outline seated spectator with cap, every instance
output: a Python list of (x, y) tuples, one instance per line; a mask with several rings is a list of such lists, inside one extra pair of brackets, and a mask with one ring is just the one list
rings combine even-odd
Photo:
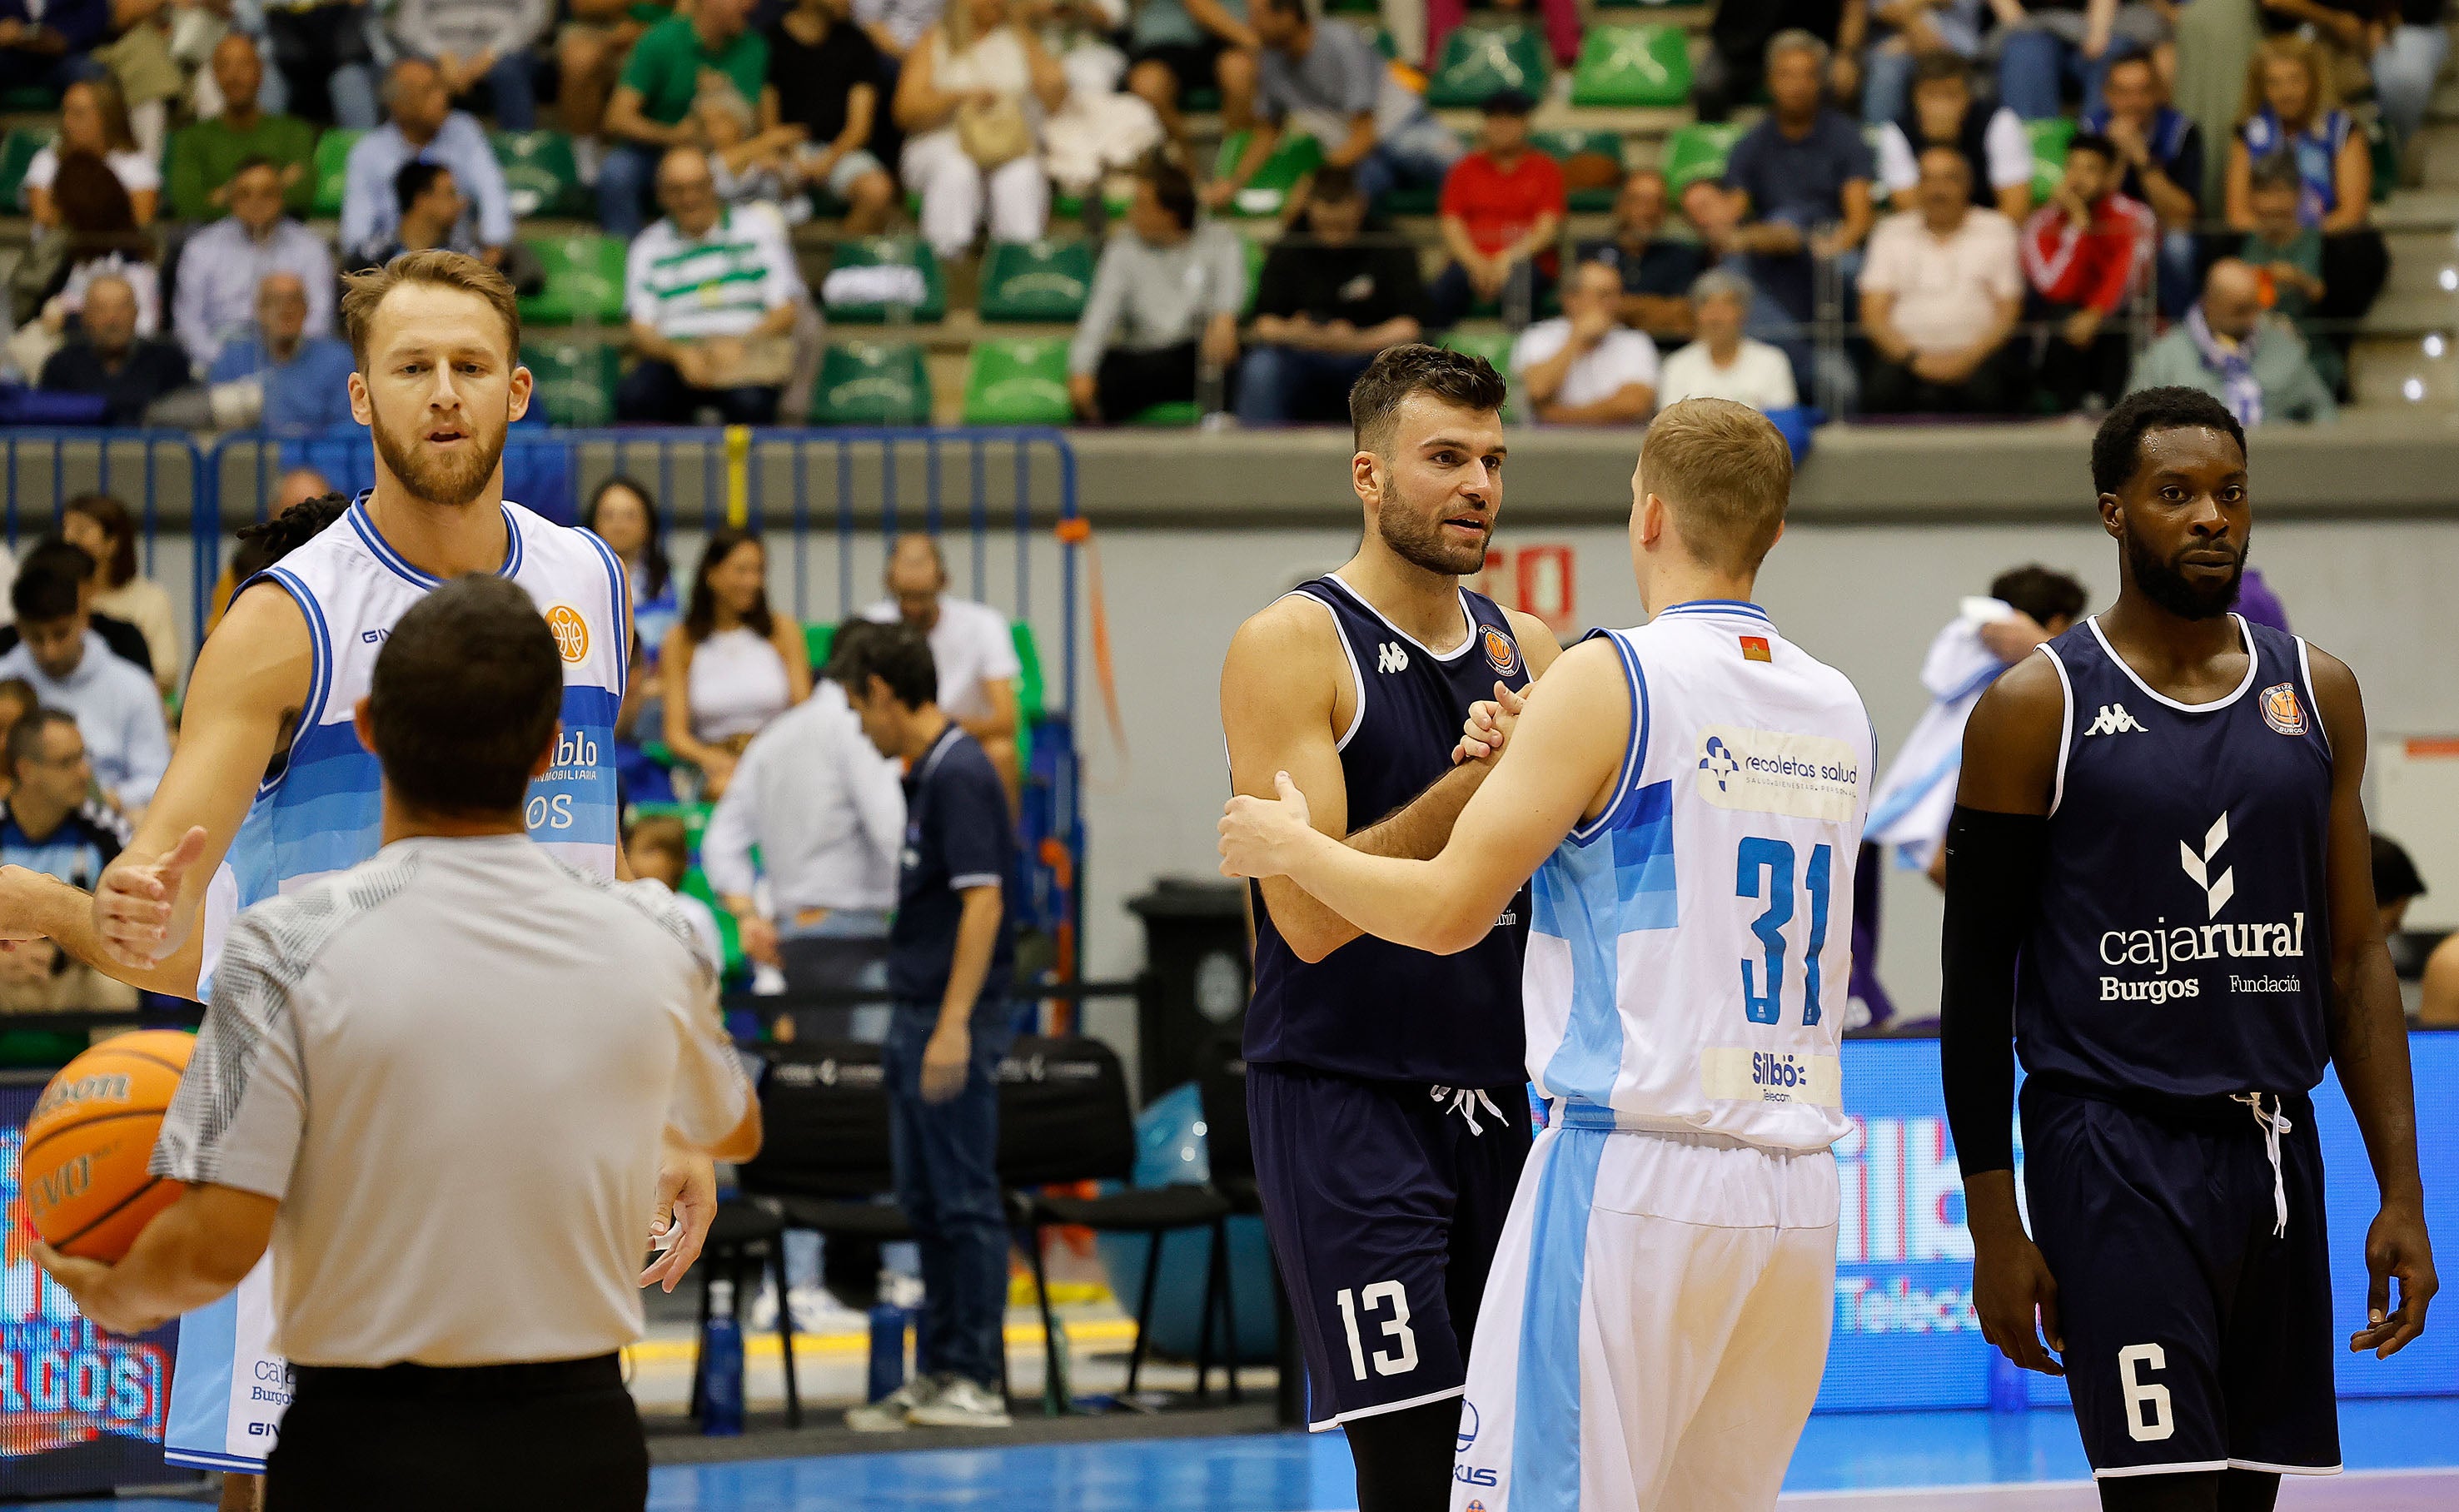
[(1111, 237), (1102, 254), (1068, 355), (1070, 396), (1078, 414), (1086, 421), (1125, 422), (1152, 405), (1196, 401), (1207, 370), (1226, 379), (1238, 355), (1237, 320), (1247, 297), (1245, 252), (1237, 236), (1219, 222), (1198, 222), (1196, 192), (1185, 170), (1156, 156), (1141, 170), (1124, 230)]
[(1247, 426), (1348, 423), (1348, 388), (1383, 347), (1419, 340), (1423, 286), (1416, 249), (1384, 234), (1367, 241), (1368, 205), (1347, 169), (1318, 169), (1298, 226), (1283, 236), (1269, 254), (1258, 278), (1251, 339), (1239, 368), (1237, 414)]
[(1874, 352), (1862, 400), (1874, 413), (1998, 413), (2010, 410), (2019, 381), (2011, 338), (2021, 309), (2023, 286), (2012, 223), (2001, 213), (1970, 202), (1968, 163), (1954, 148), (1932, 146), (1922, 153), (1913, 206), (1887, 217), (1873, 236), (1861, 278), (1862, 318)]
[(1973, 204), (1997, 210), (2018, 222), (2030, 211), (2033, 157), (2029, 138), (2021, 120), (2006, 106), (1975, 99), (1965, 62), (1949, 52), (1928, 52), (1916, 59), (1910, 108), (1902, 120), (1881, 124), (1876, 144), (1879, 185), (1895, 208), (1903, 209), (1919, 177), (1918, 157), (1931, 147), (1950, 147), (1965, 158)]
[(947, 593), (948, 576), (938, 543), (928, 534), (909, 533), (899, 536), (892, 548), (884, 582), (890, 596), (866, 607), (862, 617), (876, 623), (905, 622), (927, 638), (935, 670), (938, 706), (981, 746), (1006, 782), (1013, 799), (1018, 788), (1018, 734), (1019, 720), (1016, 691), (1022, 670), (1008, 616), (994, 607)]
[(305, 288), (297, 274), (277, 270), (260, 283), (255, 326), (228, 342), (208, 371), (208, 381), (216, 385), (252, 380), (262, 388), (261, 425), (274, 430), (315, 430), (352, 423), (347, 381), (356, 365), (348, 345), (335, 337), (307, 335), (308, 302)]
[[(133, 834), (126, 817), (94, 796), (94, 771), (75, 718), (60, 709), (36, 707), (16, 722), (0, 743), (10, 779), (7, 800), (0, 807), (0, 864), (45, 873), (80, 890), (92, 892), (105, 868), (126, 845)], [(137, 991), (54, 952), (48, 969), (53, 1001), (84, 1011), (136, 1008)], [(69, 1053), (84, 1048), (81, 1035)]]
[(1692, 285), (1711, 262), (1709, 254), (1698, 242), (1665, 235), (1669, 205), (1667, 181), (1661, 170), (1651, 167), (1635, 170), (1626, 178), (1615, 204), (1612, 235), (1579, 246), (1577, 262), (1602, 262), (1618, 269), (1624, 289), (1618, 311), (1623, 323), (1648, 332), (1664, 349), (1677, 345), (1692, 335)]
[(1568, 206), (1562, 170), (1551, 157), (1530, 146), (1528, 121), (1535, 105), (1524, 93), (1503, 89), (1485, 100), (1479, 145), (1453, 164), (1445, 177), (1440, 205), (1441, 239), (1451, 262), (1436, 279), (1429, 293), (1429, 321), (1439, 328), (1450, 328), (1481, 303), (1517, 305), (1522, 323), (1552, 287), (1559, 270), (1555, 242)]
[(336, 281), (333, 258), (322, 238), (284, 213), (284, 189), (280, 169), (263, 158), (243, 160), (229, 183), (229, 216), (191, 235), (179, 254), (174, 307), (174, 326), (194, 365), (210, 369), (224, 345), (255, 320), (258, 295), (266, 275), (287, 271), (298, 278), (308, 304), (304, 331), (325, 337), (333, 333)]
[(1656, 398), (1660, 409), (1692, 398), (1717, 398), (1744, 404), (1763, 412), (1789, 410), (1799, 405), (1792, 365), (1780, 349), (1744, 335), (1753, 291), (1748, 282), (1721, 268), (1712, 268), (1701, 274), (1691, 286), (1686, 302), (1694, 316), (1694, 338), (1664, 358)]
[(2336, 401), (2314, 368), (2303, 341), (2289, 322), (2262, 308), (2259, 271), (2239, 259), (2228, 258), (2216, 262), (2206, 276), (2203, 297), (2179, 324), (2145, 348), (2133, 363), (2128, 391), (2171, 385), (2196, 388), (2217, 398), (2248, 428), (2278, 422), (2333, 421), (2339, 416)]
[(1575, 268), (1563, 292), (1563, 315), (1529, 326), (1515, 343), (1510, 357), (1511, 373), (1538, 420), (1556, 425), (1637, 425), (1656, 409), (1657, 352), (1649, 335), (1621, 325), (1617, 317), (1621, 291), (1620, 272), (1606, 263), (1589, 262)]
[(212, 77), (224, 103), (221, 113), (180, 128), (171, 138), (167, 155), (166, 190), (172, 215), (199, 224), (213, 220), (226, 208), (228, 187), (240, 164), (256, 157), (275, 164), (284, 183), (285, 207), (300, 218), (312, 212), (315, 188), (313, 161), (316, 129), (294, 116), (265, 112), (259, 104), (265, 71), (254, 38), (233, 30), (215, 44), (210, 64)]
[(102, 424), (116, 426), (141, 426), (147, 410), (156, 400), (189, 386), (193, 380), (187, 357), (175, 343), (137, 336), (138, 304), (136, 293), (125, 277), (107, 275), (93, 279), (86, 287), (79, 329), (45, 361), (37, 386), (48, 391), (95, 395), (104, 400)]
[[(95, 556), (59, 536), (45, 536), (30, 549), (18, 570), (20, 575), (28, 569), (70, 575), (80, 585), (90, 625), (110, 653), (154, 678), (154, 661), (148, 635), (136, 622), (95, 607), (99, 588)], [(0, 655), (14, 650), (21, 640), (19, 627), (13, 622), (0, 626)]]
[(189, 658), (181, 620), (163, 585), (140, 572), (138, 527), (129, 508), (111, 494), (90, 493), (71, 497), (62, 508), (59, 536), (69, 544), (85, 553), (93, 564), (88, 603), (99, 634), (105, 616), (137, 628), (158, 682), (166, 694), (174, 687)]
[(116, 808), (133, 815), (150, 802), (169, 762), (169, 743), (158, 691), (151, 675), (114, 655), (92, 629), (85, 598), (91, 559), (76, 552), (89, 565), (84, 570), (31, 553), (11, 593), (22, 642), (0, 657), (0, 678), (19, 677), (33, 686), (45, 707), (64, 710), (74, 718), (92, 759), (97, 788)]
[(696, 148), (679, 147), (667, 153), (657, 173), (659, 198), (667, 214), (634, 240), (627, 257), (625, 300), (633, 347), (640, 360), (616, 390), (618, 421), (686, 425), (704, 405), (717, 409), (725, 424), (773, 424), (790, 362), (789, 336), (806, 294), (798, 264), (776, 217), (737, 212), (720, 203), (707, 157)]

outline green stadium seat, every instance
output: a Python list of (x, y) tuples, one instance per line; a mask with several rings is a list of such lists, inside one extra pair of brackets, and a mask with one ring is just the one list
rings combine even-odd
[(629, 807), (629, 818), (633, 821), (653, 817), (674, 817), (682, 820), (685, 827), (687, 847), (692, 860), (697, 865), (703, 836), (714, 809), (713, 803), (638, 803)]
[(1731, 152), (1742, 133), (1742, 127), (1733, 123), (1692, 123), (1678, 128), (1666, 138), (1661, 163), (1671, 194), (1678, 198), (1692, 182), (1722, 179)]
[(1253, 318), (1260, 288), (1260, 275), (1269, 257), (1270, 247), (1257, 238), (1243, 239), (1245, 270), (1247, 282), (1247, 294), (1240, 319), (1247, 320)]
[(347, 178), (347, 163), (349, 152), (365, 132), (342, 128), (327, 128), (318, 138), (312, 159), (311, 171), (315, 187), (312, 213), (320, 217), (339, 216), (343, 206)]
[(2062, 178), (2068, 144), (2075, 133), (2075, 123), (2065, 116), (2025, 121), (2024, 126), (2030, 142), (2033, 161), (2032, 197), (2036, 203), (2046, 201), (2056, 190)]
[(521, 358), (534, 375), (535, 392), (554, 425), (572, 427), (603, 427), (612, 423), (614, 395), (620, 376), (620, 351), (614, 346), (602, 343), (544, 340), (528, 344)]
[(1381, 0), (1326, 0), (1322, 10), (1329, 14), (1355, 14), (1372, 16), (1379, 14)]
[(19, 212), (18, 199), (24, 177), (32, 160), (51, 138), (51, 132), (27, 127), (10, 129), (0, 140), (0, 215), (13, 216)]
[(1153, 429), (1190, 429), (1200, 423), (1203, 413), (1200, 406), (1192, 401), (1171, 401), (1153, 405), (1128, 418), (1126, 424), (1134, 427)]
[(1524, 23), (1496, 26), (1461, 26), (1448, 34), (1426, 89), (1426, 102), (1434, 108), (1474, 108), (1501, 90), (1517, 90), (1536, 100), (1543, 99), (1551, 71), (1545, 42), (1538, 28)]
[(1044, 240), (1032, 242), (991, 242), (984, 259), (980, 278), (979, 315), (984, 322), (1074, 323), (1082, 312), (1095, 268), (1095, 249), (1083, 241)]
[(1572, 71), (1572, 105), (1585, 108), (1671, 108), (1688, 104), (1693, 77), (1684, 30), (1666, 25), (1588, 26)]
[(526, 243), (541, 263), (545, 279), (538, 293), (518, 302), (522, 319), (541, 325), (620, 324), (624, 316), (626, 244), (620, 241), (592, 232), (571, 237), (532, 241)]
[(1045, 711), (1045, 684), (1036, 639), (1030, 626), (1022, 621), (1011, 621), (1012, 640), (1021, 670), (1016, 690), (1020, 724), (1028, 730), (1044, 717)]
[(809, 419), (823, 426), (921, 426), (931, 423), (932, 389), (922, 348), (913, 344), (855, 342), (832, 344), (824, 354), (813, 394)]
[(48, 115), (56, 113), (61, 99), (59, 93), (42, 85), (22, 85), (0, 91), (0, 114)]
[[(1075, 220), (1082, 219), (1087, 205), (1084, 197), (1054, 188), (1051, 218), (1056, 220)], [(1113, 220), (1124, 217), (1131, 204), (1131, 190), (1105, 185), (1103, 192), (1104, 209)], [(1197, 108), (1188, 102), (1193, 98), (1191, 94), (1181, 99), (1181, 110), (1190, 111)]]
[(1379, 55), (1388, 61), (1398, 61), (1397, 43), (1390, 31), (1378, 22), (1357, 22), (1357, 29), (1364, 34)]
[(837, 324), (883, 324), (893, 316), (918, 323), (936, 323), (946, 314), (945, 284), (938, 260), (928, 244), (916, 237), (890, 235), (852, 239), (837, 245), (831, 269), (906, 264), (919, 270), (925, 286), (924, 304), (917, 307), (885, 304), (830, 304), (825, 312), (829, 320)]
[(581, 183), (570, 136), (558, 131), (508, 132), (494, 131), (488, 134), (493, 151), (504, 173), (511, 207), (515, 217), (586, 216), (589, 209), (588, 197)]
[[(1322, 164), (1321, 149), (1312, 136), (1301, 134), (1286, 134), (1246, 186), (1237, 193), (1229, 211), (1230, 215), (1255, 218), (1276, 217), (1285, 206), (1290, 190)], [(1241, 130), (1226, 135), (1216, 157), (1214, 177), (1228, 177), (1242, 159), (1251, 139), (1251, 132)]]
[(1563, 130), (1534, 133), (1532, 144), (1563, 164), (1575, 158), (1593, 154), (1612, 160), (1617, 170), (1617, 179), (1612, 185), (1572, 191), (1568, 196), (1568, 209), (1578, 213), (1610, 211), (1619, 193), (1621, 170), (1627, 167), (1623, 137), (1617, 131)]
[(979, 342), (972, 350), (965, 386), (963, 423), (975, 426), (1064, 426), (1074, 418), (1067, 385), (1067, 342), (1061, 339)]
[(2401, 163), (2401, 148), (2385, 122), (2377, 115), (2363, 116), (2363, 130), (2366, 133), (2371, 161), (2370, 203), (2379, 204), (2386, 201), (2399, 185)]

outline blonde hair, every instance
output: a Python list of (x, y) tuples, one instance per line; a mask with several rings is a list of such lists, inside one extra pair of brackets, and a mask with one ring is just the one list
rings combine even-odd
[(2319, 44), (2292, 32), (2267, 38), (2259, 45), (2248, 63), (2245, 85), (2236, 123), (2241, 126), (2257, 116), (2269, 105), (2264, 77), (2267, 65), (2274, 61), (2290, 61), (2304, 69), (2311, 88), (2311, 116), (2319, 119), (2341, 104), (2330, 61)]
[(1783, 435), (1763, 415), (1744, 405), (1721, 399), (1692, 398), (1669, 407), (1651, 422), (1644, 437), (1640, 462), (1640, 487), (1665, 500), (1686, 548), (1704, 565), (1728, 573), (1755, 571), (1775, 542), (1783, 523), (1793, 472), (1792, 455)]
[(367, 368), (367, 346), (373, 320), (383, 301), (396, 288), (408, 284), (424, 284), (460, 289), (479, 296), (489, 304), (504, 323), (512, 361), (518, 362), (521, 331), (515, 293), (508, 280), (478, 259), (446, 249), (432, 248), (400, 254), (384, 266), (344, 275), (345, 291), (339, 306), (347, 336), (361, 371)]

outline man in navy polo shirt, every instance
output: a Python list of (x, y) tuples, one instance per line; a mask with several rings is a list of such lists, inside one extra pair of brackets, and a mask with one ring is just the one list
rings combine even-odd
[(997, 1175), (997, 1071), (1013, 1036), (1004, 989), (1013, 976), (1013, 926), (1008, 913), (1018, 850), (1001, 779), (982, 747), (937, 705), (937, 678), (928, 640), (902, 623), (881, 627), (847, 650), (843, 682), (866, 735), (884, 755), (905, 763), (906, 826), (889, 948), (889, 981), (893, 1006), (883, 1056), (890, 1095), (896, 1195), (916, 1235), (926, 1296), (916, 1377), (889, 1397), (847, 1414), (856, 1431), (890, 1431), (909, 1426), (1003, 1427), (1009, 1424), (1001, 1384), (1008, 1241)]

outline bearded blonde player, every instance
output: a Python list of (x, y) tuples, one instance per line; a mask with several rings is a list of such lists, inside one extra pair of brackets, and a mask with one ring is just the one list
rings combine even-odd
[[(436, 583), (467, 573), (500, 573), (528, 590), (557, 633), (567, 683), (556, 766), (530, 789), (531, 833), (581, 869), (623, 875), (616, 825), (612, 720), (621, 697), (631, 629), (621, 565), (593, 535), (556, 525), (502, 497), (501, 456), (508, 426), (527, 410), (533, 379), (518, 363), (518, 320), (510, 284), (474, 259), (431, 250), (353, 278), (341, 306), (358, 364), (349, 381), (353, 416), (371, 429), (376, 484), (342, 518), (243, 588), (200, 655), (174, 760), (133, 842), (105, 873), (94, 897), (16, 868), (0, 872), (0, 934), (46, 935), (124, 981), (209, 1003), (221, 934), (241, 907), (371, 857), (380, 844), (380, 780), (374, 758), (358, 742), (350, 719), (391, 622)], [(183, 1322), (166, 1439), (166, 1460), (229, 1471), (224, 1505), (251, 1504), (287, 1397), (286, 1367), (264, 1350), (270, 1324), (265, 1272), (259, 1269), (231, 1298)], [(672, 1287), (696, 1256), (715, 1208), (712, 1166), (670, 1140), (649, 1225), (669, 1246), (641, 1282)]]
[(1283, 775), (1280, 801), (1234, 798), (1221, 826), (1225, 872), (1284, 877), (1366, 933), (1424, 951), (1458, 952), (1482, 936), (1497, 909), (1528, 878), (1533, 899), (1524, 992), (1529, 1071), (1552, 1114), (1524, 1170), (1481, 1308), (1456, 1443), (1454, 1512), (1743, 1512), (1771, 1506), (1818, 1387), (1828, 1338), (1839, 1197), (1830, 1144), (1844, 1131), (1837, 1047), (1848, 974), (1853, 863), (1870, 793), (1871, 726), (1851, 682), (1787, 640), (1751, 598), (1759, 564), (1780, 533), (1792, 469), (1784, 440), (1763, 417), (1736, 404), (1702, 398), (1673, 406), (1652, 423), (1633, 487), (1632, 556), (1649, 624), (1594, 635), (1560, 656), (1519, 717), (1474, 714), (1463, 744), (1503, 753), (1432, 861), (1393, 860), (1343, 846), (1309, 827), (1304, 797)]

